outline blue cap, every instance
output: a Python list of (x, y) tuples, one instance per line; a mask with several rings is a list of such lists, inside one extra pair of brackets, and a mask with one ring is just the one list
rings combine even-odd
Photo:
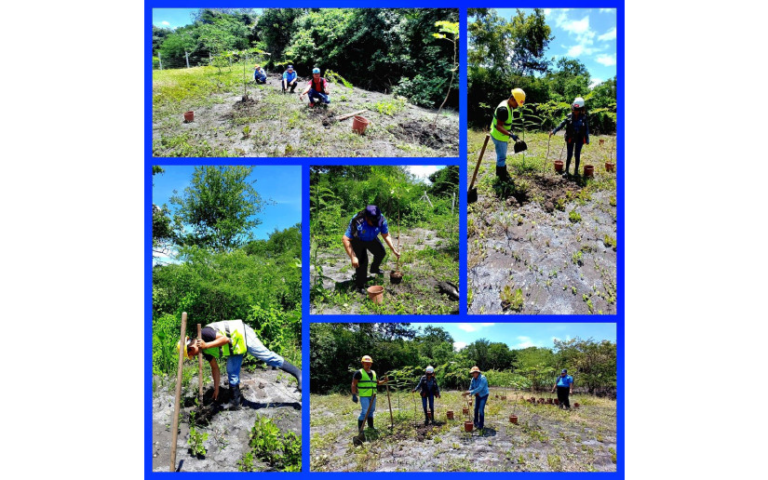
[(289, 69), (293, 69), (293, 66), (292, 65), (288, 65), (287, 69), (288, 68)]
[(568, 370), (564, 369), (560, 372), (563, 373), (567, 373), (567, 371)]
[(318, 68), (313, 68), (313, 69), (312, 73), (315, 74), (315, 73), (319, 74), (320, 73), (320, 69)]
[(383, 222), (383, 217), (379, 208), (375, 205), (368, 205), (365, 210), (365, 216), (371, 219), (374, 223), (378, 223), (378, 226), (382, 226)]

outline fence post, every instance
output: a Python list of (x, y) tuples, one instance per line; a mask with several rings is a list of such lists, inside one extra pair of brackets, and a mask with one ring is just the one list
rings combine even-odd
[(159, 60), (160, 70), (163, 70), (162, 61), (161, 53), (159, 52), (158, 51), (158, 56)]
[(185, 55), (186, 65), (187, 68), (190, 68), (188, 56), (189, 55), (188, 52), (185, 51)]

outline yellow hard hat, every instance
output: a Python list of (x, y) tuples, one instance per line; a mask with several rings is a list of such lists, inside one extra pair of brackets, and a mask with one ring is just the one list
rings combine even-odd
[(471, 374), (475, 372), (476, 372), (480, 373), (480, 369), (476, 366), (473, 366), (470, 371), (470, 375)]
[(365, 355), (361, 360), (361, 362), (368, 362), (373, 363), (373, 361), (371, 357), (367, 355)]
[(516, 102), (520, 105), (523, 105), (525, 101), (526, 97), (526, 95), (524, 91), (520, 88), (514, 88), (511, 92), (511, 96), (515, 98)]
[[(183, 347), (184, 351), (184, 358), (189, 359), (193, 358), (189, 356), (187, 348), (190, 344), (190, 340), (189, 337), (186, 337)], [(181, 341), (178, 341), (176, 347), (177, 345), (177, 352), (181, 350)]]

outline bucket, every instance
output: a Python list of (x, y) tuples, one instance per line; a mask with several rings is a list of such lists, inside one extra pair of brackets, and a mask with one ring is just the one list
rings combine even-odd
[(453, 420), (454, 418), (454, 412), (449, 410), (449, 411), (446, 412), (448, 421), (449, 420)]
[(510, 423), (515, 424), (519, 423), (518, 422), (518, 417), (515, 415), (510, 415), (509, 418)]
[(614, 172), (615, 170), (615, 164), (607, 162), (605, 164), (605, 168), (607, 172)]
[(390, 273), (390, 280), (391, 284), (397, 284), (401, 283), (403, 275), (401, 271), (392, 270)]
[(594, 166), (592, 165), (585, 165), (584, 168), (584, 175), (587, 177), (593, 177), (594, 175)]
[(554, 163), (556, 173), (557, 172), (563, 172), (564, 168), (564, 164), (563, 161), (559, 160), (556, 160)]
[(373, 303), (380, 304), (383, 302), (384, 287), (375, 285), (368, 288), (367, 291), (369, 298)]
[(472, 432), (473, 430), (474, 425), (473, 422), (469, 421), (468, 421), (464, 423), (464, 428), (465, 432)]
[(184, 113), (184, 121), (187, 123), (189, 123), (193, 121), (194, 119), (194, 112), (192, 111), (188, 111)]
[(357, 133), (362, 134), (364, 133), (366, 129), (370, 122), (365, 118), (361, 116), (353, 116), (353, 121), (352, 130)]

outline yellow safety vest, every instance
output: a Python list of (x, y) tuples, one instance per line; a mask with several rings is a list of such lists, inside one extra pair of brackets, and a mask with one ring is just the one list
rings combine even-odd
[(507, 119), (503, 125), (505, 130), (511, 131), (513, 115), (512, 110), (509, 105), (507, 100), (503, 100), (494, 110), (492, 123), (491, 128), (491, 136), (499, 141), (508, 142), (509, 140), (509, 136), (504, 134), (496, 128), (497, 119), (496, 118), (496, 111), (498, 108), (505, 107), (508, 113)]
[(211, 355), (216, 358), (224, 358), (233, 355), (244, 355), (247, 351), (247, 346), (245, 338), (245, 326), (243, 320), (228, 320), (212, 323), (206, 326), (212, 328), (218, 333), (228, 338), (229, 342), (219, 347), (208, 348), (203, 350), (204, 353)]
[(361, 397), (371, 397), (376, 390), (377, 384), (377, 379), (375, 371), (371, 370), (372, 376), (372, 380), (371, 378), (364, 369), (360, 369), (362, 377), (357, 383), (358, 391), (358, 395)]

